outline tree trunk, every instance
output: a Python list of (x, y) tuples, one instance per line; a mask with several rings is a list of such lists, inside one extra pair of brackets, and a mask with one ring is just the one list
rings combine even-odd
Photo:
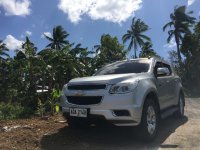
[(181, 56), (180, 50), (179, 47), (179, 41), (178, 36), (179, 35), (175, 34), (175, 39), (177, 47), (177, 52), (179, 64), (180, 65), (182, 61)]
[(137, 49), (134, 49), (134, 57), (136, 60), (137, 56)]

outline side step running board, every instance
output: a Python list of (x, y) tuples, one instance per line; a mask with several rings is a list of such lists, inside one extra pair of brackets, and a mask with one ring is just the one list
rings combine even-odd
[(161, 118), (163, 119), (171, 115), (175, 112), (178, 111), (178, 107), (174, 106), (175, 107), (171, 107), (161, 112)]

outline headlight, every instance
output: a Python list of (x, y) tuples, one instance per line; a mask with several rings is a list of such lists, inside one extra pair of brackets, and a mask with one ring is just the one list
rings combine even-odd
[(62, 91), (63, 93), (66, 88), (67, 90), (67, 85), (66, 83), (63, 87)]
[(138, 83), (138, 81), (137, 81), (130, 83), (131, 82), (127, 83), (119, 83), (112, 86), (111, 87), (109, 93), (114, 94), (122, 94), (131, 92), (137, 87)]

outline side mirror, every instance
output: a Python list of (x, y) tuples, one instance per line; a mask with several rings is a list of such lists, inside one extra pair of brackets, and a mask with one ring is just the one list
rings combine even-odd
[(163, 68), (157, 68), (157, 74), (158, 78), (159, 76), (163, 76), (170, 75), (169, 69), (165, 67), (161, 67)]

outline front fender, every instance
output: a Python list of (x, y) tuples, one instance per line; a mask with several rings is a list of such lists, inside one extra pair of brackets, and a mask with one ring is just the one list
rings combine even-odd
[(143, 107), (145, 100), (148, 94), (153, 92), (154, 93), (157, 95), (157, 89), (155, 83), (156, 82), (152, 79), (144, 79), (139, 81), (136, 93), (136, 97), (135, 98), (136, 104), (142, 107)]

